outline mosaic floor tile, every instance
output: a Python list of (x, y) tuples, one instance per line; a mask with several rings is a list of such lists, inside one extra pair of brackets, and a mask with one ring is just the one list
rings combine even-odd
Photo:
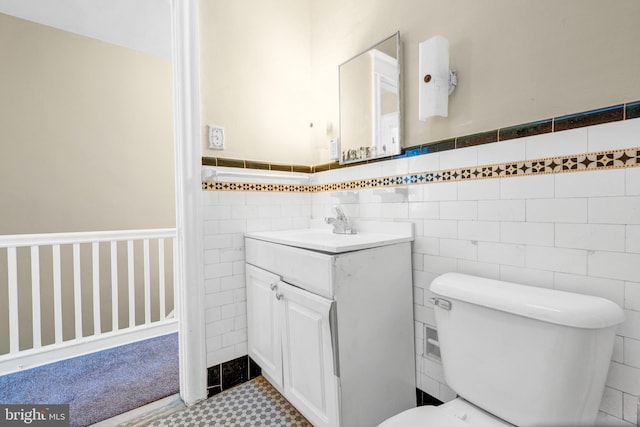
[(167, 417), (149, 424), (149, 427), (172, 427), (176, 426), (187, 427), (207, 427), (211, 426), (220, 427), (311, 427), (312, 425), (276, 390), (261, 376), (217, 395), (203, 402), (175, 413)]

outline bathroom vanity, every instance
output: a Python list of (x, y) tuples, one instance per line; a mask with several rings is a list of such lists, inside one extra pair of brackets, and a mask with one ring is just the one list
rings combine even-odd
[(357, 235), (336, 235), (329, 229), (314, 229), (251, 233), (246, 234), (246, 273), (248, 313), (248, 353), (262, 369), (263, 375), (315, 426), (370, 427), (401, 411), (415, 406), (415, 360), (414, 349), (411, 257), (412, 223), (371, 223), (366, 225), (359, 224)]

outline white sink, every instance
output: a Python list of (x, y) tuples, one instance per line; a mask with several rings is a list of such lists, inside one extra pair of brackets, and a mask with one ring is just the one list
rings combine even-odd
[(312, 221), (312, 228), (302, 229), (246, 233), (246, 237), (296, 247), (330, 253), (342, 253), (410, 241), (414, 239), (412, 223), (404, 222), (358, 221), (353, 224), (357, 234), (334, 234), (331, 227), (321, 222)]

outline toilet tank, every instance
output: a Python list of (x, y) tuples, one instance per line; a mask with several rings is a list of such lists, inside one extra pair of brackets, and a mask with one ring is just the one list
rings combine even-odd
[(434, 279), (429, 290), (434, 294), (435, 313), (445, 378), (448, 385), (459, 395), (483, 409), (509, 422), (522, 427), (592, 426), (596, 419), (610, 362), (617, 325), (624, 320), (624, 311), (613, 302), (602, 298), (493, 280), (455, 273), (447, 273)]

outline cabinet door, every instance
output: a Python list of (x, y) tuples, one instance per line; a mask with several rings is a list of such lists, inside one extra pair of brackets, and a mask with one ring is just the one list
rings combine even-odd
[(281, 334), (279, 325), (280, 317), (278, 313), (279, 305), (276, 299), (276, 290), (280, 280), (279, 276), (248, 264), (246, 268), (247, 302), (248, 353), (261, 368), (264, 375), (278, 388), (282, 391), (283, 378), (282, 373)]
[(339, 423), (338, 402), (338, 379), (334, 373), (334, 351), (332, 341), (330, 319), (331, 300), (321, 297), (282, 282), (278, 286), (278, 295), (282, 316), (281, 321), (283, 345), (284, 395), (315, 426), (337, 427)]

